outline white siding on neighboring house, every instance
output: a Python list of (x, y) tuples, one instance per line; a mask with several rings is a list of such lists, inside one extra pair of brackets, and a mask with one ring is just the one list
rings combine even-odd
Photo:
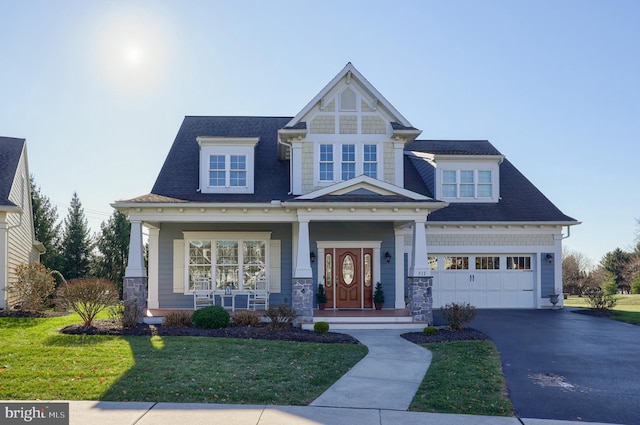
[[(9, 213), (6, 215), (7, 227), (7, 289), (16, 281), (15, 269), (22, 263), (31, 263), (39, 261), (39, 253), (34, 247), (35, 238), (34, 232), (29, 187), (29, 180), (28, 169), (26, 159), (26, 150), (23, 149), (22, 155), (19, 162), (9, 196), (9, 200), (15, 204), (22, 210), (22, 214), (14, 213)], [(13, 305), (8, 293), (6, 293), (8, 306)]]

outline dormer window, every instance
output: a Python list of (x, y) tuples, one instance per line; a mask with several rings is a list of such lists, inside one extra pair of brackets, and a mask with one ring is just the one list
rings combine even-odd
[(257, 138), (198, 137), (197, 140), (200, 146), (200, 189), (202, 193), (254, 193), (254, 159), (255, 147), (260, 139)]
[(470, 201), (492, 201), (496, 195), (494, 191), (493, 177), (494, 173), (493, 170), (449, 169), (441, 170), (440, 198), (447, 200), (452, 199)]
[[(346, 143), (342, 144), (338, 143), (333, 144), (321, 143), (316, 146), (316, 151), (317, 165), (316, 172), (317, 180), (321, 185), (329, 183), (333, 183), (352, 179), (360, 175), (364, 175), (376, 179), (380, 173), (381, 164), (379, 160), (379, 156), (380, 144), (376, 143)], [(336, 175), (338, 179), (333, 179)]]

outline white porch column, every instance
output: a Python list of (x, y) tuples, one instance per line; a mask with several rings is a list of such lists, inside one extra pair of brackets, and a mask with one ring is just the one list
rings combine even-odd
[(431, 276), (431, 271), (428, 265), (427, 256), (427, 248), (425, 228), (426, 217), (423, 218), (415, 219), (413, 227), (412, 267), (409, 270), (409, 277), (422, 277)]
[(396, 284), (395, 293), (395, 302), (394, 308), (399, 309), (405, 309), (405, 288), (404, 265), (404, 229), (398, 228), (394, 228), (395, 244), (395, 252), (393, 260), (395, 267), (395, 280)]
[(131, 228), (129, 250), (128, 263), (125, 272), (125, 277), (147, 277), (146, 270), (144, 264), (142, 232), (142, 222), (138, 220), (131, 220)]
[(155, 227), (149, 227), (148, 266), (148, 308), (159, 309), (158, 279), (159, 275), (159, 231), (161, 230)]
[(8, 227), (6, 219), (6, 213), (0, 211), (0, 308), (7, 308), (7, 297), (8, 269)]
[(312, 271), (310, 261), (309, 219), (298, 218), (298, 231), (296, 264), (293, 278), (312, 278)]

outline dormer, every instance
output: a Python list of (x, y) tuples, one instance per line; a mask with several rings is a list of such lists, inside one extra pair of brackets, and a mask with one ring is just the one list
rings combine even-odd
[(300, 111), (279, 133), (279, 154), (281, 159), (291, 159), (292, 193), (298, 195), (306, 193), (363, 175), (401, 187), (403, 186), (403, 151), (405, 144), (415, 139), (421, 132), (410, 124), (355, 68), (352, 64), (348, 63), (343, 70)]
[(230, 137), (198, 136), (197, 141), (199, 146), (200, 156), (199, 188), (202, 193), (229, 194), (250, 194), (254, 193), (255, 148), (259, 142), (259, 137)]
[(412, 153), (428, 162), (434, 169), (433, 181), (435, 198), (451, 203), (497, 203), (500, 198), (500, 179), (499, 172), (504, 156), (499, 154), (493, 155), (453, 154), (414, 152)]

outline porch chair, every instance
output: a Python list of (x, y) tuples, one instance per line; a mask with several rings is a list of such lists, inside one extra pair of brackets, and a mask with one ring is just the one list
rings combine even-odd
[(256, 310), (259, 306), (261, 310), (262, 309), (267, 310), (269, 306), (269, 287), (268, 282), (266, 278), (258, 278), (256, 281), (256, 288), (248, 292), (248, 302), (247, 306), (248, 310)]
[(215, 305), (215, 295), (211, 285), (211, 279), (204, 277), (206, 278), (195, 278), (194, 283), (194, 290), (193, 294), (194, 298), (194, 310), (205, 307)]

